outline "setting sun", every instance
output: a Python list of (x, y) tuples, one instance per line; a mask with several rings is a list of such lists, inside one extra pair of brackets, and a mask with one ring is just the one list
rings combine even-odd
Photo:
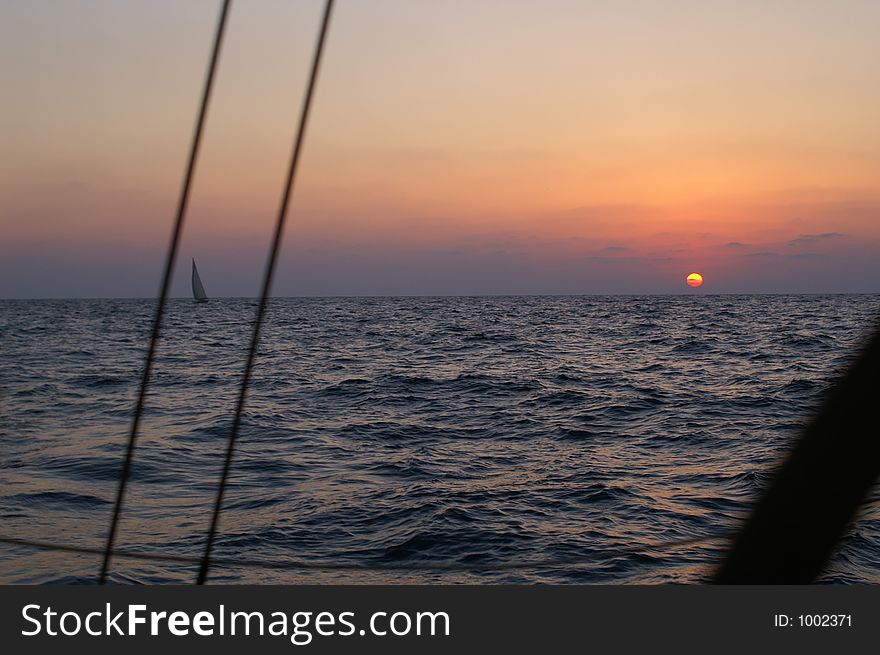
[(692, 273), (686, 277), (686, 282), (689, 286), (697, 288), (703, 284), (703, 276), (698, 273)]

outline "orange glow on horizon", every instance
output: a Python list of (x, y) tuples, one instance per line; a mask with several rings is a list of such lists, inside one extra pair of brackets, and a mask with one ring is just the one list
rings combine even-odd
[[(291, 206), (279, 276), (280, 294), (487, 291), (599, 293), (680, 292), (681, 271), (710, 266), (711, 292), (874, 289), (880, 282), (880, 146), (875, 125), (880, 89), (874, 82), (880, 57), (875, 45), (880, 4), (853, 0), (817, 4), (795, 15), (782, 3), (745, 0), (727, 3), (696, 3), (683, 20), (660, 3), (626, 0), (616, 3), (390, 2), (345, 4), (335, 17)], [(5, 3), (0, 9), (6, 40), (17, 61), (3, 70), (16, 96), (3, 107), (9, 125), (0, 171), (0, 294), (49, 294), (68, 276), (80, 294), (132, 293), (103, 268), (145, 271), (163, 253), (173, 216), (215, 9), (200, 2), (172, 14), (160, 3), (112, 3), (112, 20), (94, 21), (74, 3)], [(242, 3), (225, 42), (180, 251), (225, 264), (205, 281), (228, 274), (230, 295), (246, 294), (272, 232), (320, 7), (313, 3)]]

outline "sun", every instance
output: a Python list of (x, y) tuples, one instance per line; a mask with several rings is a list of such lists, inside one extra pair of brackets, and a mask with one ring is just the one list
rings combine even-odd
[(702, 275), (698, 273), (692, 273), (686, 277), (686, 283), (690, 286), (696, 288), (702, 285), (704, 280)]

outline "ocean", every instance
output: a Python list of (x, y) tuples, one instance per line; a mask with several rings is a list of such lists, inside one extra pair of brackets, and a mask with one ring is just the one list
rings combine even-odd
[[(724, 532), (737, 524), (800, 428), (814, 411), (826, 385), (853, 354), (880, 312), (880, 297), (860, 295), (748, 296), (664, 296), (295, 298), (271, 300), (216, 545), (216, 557), (362, 564), (364, 571), (272, 570), (216, 566), (211, 583), (699, 583), (710, 576), (726, 544), (713, 541), (638, 552), (640, 546)], [(102, 548), (107, 533), (154, 305), (152, 300), (0, 300), (0, 534)], [(204, 305), (177, 298), (169, 304), (119, 534), (118, 547), (199, 557), (203, 547), (256, 303), (254, 299), (215, 299)], [(91, 583), (99, 573), (100, 557), (0, 545), (0, 583)], [(880, 506), (873, 504), (851, 530), (823, 581), (880, 583)], [(132, 583), (192, 582), (197, 569), (191, 564), (114, 560), (111, 580)], [(584, 561), (534, 569), (504, 568), (504, 564), (547, 558)], [(383, 566), (447, 563), (464, 570), (417, 571), (383, 570)]]

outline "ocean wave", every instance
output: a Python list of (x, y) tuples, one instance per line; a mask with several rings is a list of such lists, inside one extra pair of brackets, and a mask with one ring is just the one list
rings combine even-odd
[[(495, 583), (696, 582), (710, 576), (724, 545), (710, 544), (635, 553), (630, 548), (734, 528), (767, 482), (782, 453), (817, 406), (835, 370), (848, 361), (880, 307), (874, 296), (715, 297), (696, 302), (689, 297), (273, 299), (235, 453), (217, 544), (217, 557), (349, 562), (358, 564), (483, 563), (495, 565), (531, 559), (590, 556), (588, 563), (535, 570), (413, 573), (367, 572), (264, 572), (224, 566), (214, 579), (225, 582), (482, 582)], [(4, 348), (0, 364), (1, 517), (9, 534), (100, 544), (120, 475), (153, 301), (95, 301), (0, 303)], [(139, 433), (120, 535), (123, 546), (199, 555), (230, 431), (253, 300), (230, 298), (200, 306), (173, 299)], [(867, 514), (856, 524), (824, 580), (878, 582), (880, 511)], [(86, 582), (94, 580), (94, 557), (31, 555), (20, 565), (12, 548), (1, 556), (5, 582)], [(119, 560), (114, 563), (113, 580), (121, 583), (189, 582), (192, 566)]]

